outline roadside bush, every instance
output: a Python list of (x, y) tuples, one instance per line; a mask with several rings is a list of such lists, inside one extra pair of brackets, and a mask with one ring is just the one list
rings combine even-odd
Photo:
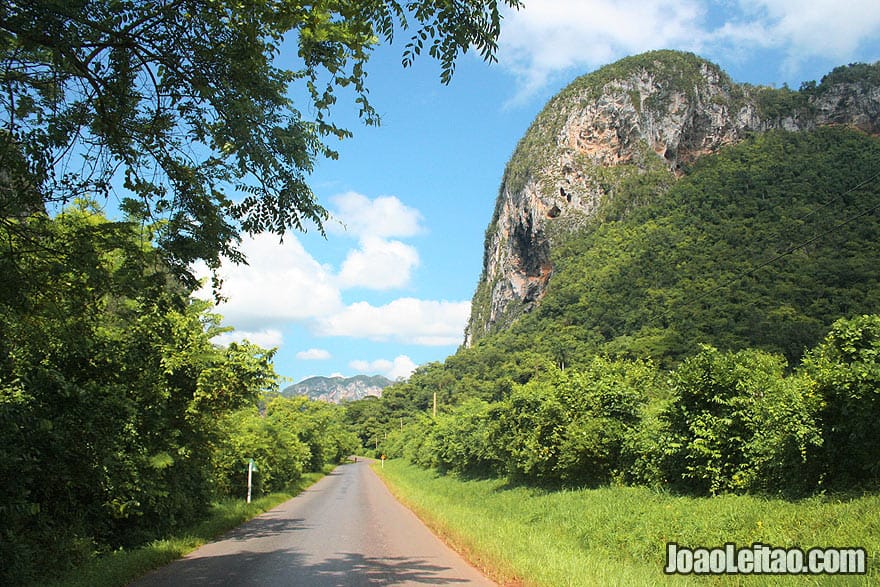
[(264, 417), (254, 408), (237, 412), (226, 417), (223, 421), (224, 434), (213, 454), (216, 487), (220, 494), (241, 498), (247, 494), (247, 471), (249, 459), (253, 458), (256, 469), (252, 481), (252, 492), (254, 496), (284, 489), (299, 479), (310, 461), (310, 452), (308, 446), (301, 442), (293, 432), (272, 419)]
[(820, 463), (825, 485), (837, 488), (866, 487), (875, 486), (880, 479), (880, 316), (874, 315), (838, 320), (822, 343), (807, 355), (803, 363), (803, 370), (815, 383), (814, 392), (821, 403), (820, 415), (824, 445), (820, 454)]
[(649, 362), (614, 360), (598, 357), (582, 370), (553, 371), (514, 389), (511, 395), (495, 409), (497, 429), (491, 438), (491, 442), (513, 476), (554, 484), (579, 485), (602, 483), (622, 476), (626, 465), (622, 458), (624, 441), (638, 430), (643, 406), (656, 391), (657, 370)]
[(498, 465), (494, 450), (490, 444), (490, 404), (480, 399), (472, 398), (457, 406), (450, 413), (438, 414), (432, 433), (436, 467), (443, 472), (448, 471), (459, 474), (474, 475), (487, 474), (497, 469)]
[(618, 480), (631, 485), (640, 485), (657, 488), (666, 485), (668, 481), (663, 465), (664, 459), (669, 447), (672, 443), (670, 425), (664, 414), (669, 408), (672, 401), (668, 398), (655, 398), (642, 406), (639, 425), (631, 429), (624, 439), (621, 449), (621, 473)]
[(561, 441), (557, 466), (558, 478), (568, 484), (594, 484), (606, 482), (621, 476), (624, 464), (621, 458), (625, 440), (637, 430), (640, 424), (642, 407), (655, 392), (657, 371), (649, 362), (614, 360), (597, 357), (583, 371), (574, 371), (564, 374), (557, 386), (557, 393), (565, 410), (568, 422)]
[(745, 447), (745, 457), (751, 468), (742, 477), (744, 486), (751, 492), (777, 494), (792, 498), (805, 496), (815, 491), (820, 481), (820, 472), (816, 457), (817, 452), (824, 443), (819, 418), (820, 399), (813, 389), (813, 381), (802, 375), (789, 375), (767, 390), (762, 400), (754, 406), (756, 427), (754, 435)]
[(324, 402), (311, 400), (305, 397), (289, 397), (277, 396), (267, 403), (266, 410), (266, 417), (295, 434), (299, 440), (307, 446), (309, 451), (309, 460), (304, 469), (308, 471), (321, 472), (324, 466), (338, 464), (354, 452), (359, 445), (359, 438), (343, 421), (344, 413), (341, 407)]
[(696, 495), (747, 492), (795, 499), (826, 489), (843, 490), (875, 488), (880, 480), (880, 316), (864, 316), (836, 322), (821, 345), (807, 353), (799, 370), (791, 373), (784, 356), (760, 350), (721, 351), (708, 345), (670, 372), (657, 369), (651, 362), (595, 358), (584, 367), (564, 370), (551, 367), (523, 384), (515, 384), (505, 398), (494, 403), (472, 398), (433, 420), (426, 415), (389, 437), (388, 450), (421, 466), (463, 474), (505, 474), (513, 480), (545, 485), (583, 486), (614, 482), (669, 488)]
[(786, 364), (783, 357), (756, 350), (725, 352), (706, 346), (699, 354), (685, 361), (673, 375), (675, 399), (662, 416), (669, 425), (670, 437), (662, 465), (666, 477), (674, 487), (702, 495), (729, 492), (762, 491), (801, 493), (812, 484), (808, 471), (807, 454), (822, 442), (814, 415), (815, 403), (810, 401), (809, 388), (799, 379), (784, 379)]
[(492, 412), (497, 417), (496, 426), (490, 434), (490, 442), (496, 449), (508, 475), (515, 479), (526, 479), (539, 482), (554, 482), (559, 446), (566, 423), (563, 409), (556, 396), (553, 379), (544, 376), (514, 389), (508, 398), (498, 404)]
[(393, 428), (388, 434), (386, 440), (382, 445), (378, 456), (384, 453), (388, 458), (404, 458), (409, 461), (424, 467), (429, 467), (431, 464), (422, 464), (418, 457), (421, 447), (425, 442), (432, 427), (432, 421), (426, 414), (418, 414), (415, 419), (397, 428)]

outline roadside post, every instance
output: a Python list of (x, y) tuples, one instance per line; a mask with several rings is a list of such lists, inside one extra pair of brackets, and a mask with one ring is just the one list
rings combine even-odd
[(248, 463), (247, 480), (247, 503), (251, 503), (252, 491), (252, 474), (256, 469), (253, 458), (250, 458)]

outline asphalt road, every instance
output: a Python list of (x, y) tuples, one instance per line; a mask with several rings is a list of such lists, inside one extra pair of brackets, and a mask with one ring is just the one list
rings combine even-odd
[(438, 539), (407, 509), (396, 500), (364, 461), (340, 467), (298, 496), (243, 525), (185, 557), (144, 577), (133, 585), (140, 587), (174, 587), (194, 585), (274, 586), (459, 585), (494, 585)]

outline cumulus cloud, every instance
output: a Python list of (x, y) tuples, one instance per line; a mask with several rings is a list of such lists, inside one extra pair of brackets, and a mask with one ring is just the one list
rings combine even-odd
[[(262, 234), (252, 237), (245, 237), (240, 247), (248, 258), (248, 265), (224, 265), (220, 273), (223, 280), (222, 295), (227, 299), (217, 307), (217, 312), (225, 317), (226, 323), (250, 330), (258, 330), (282, 322), (304, 321), (331, 314), (343, 307), (340, 293), (331, 270), (316, 261), (293, 235), (287, 234), (282, 245), (276, 235)], [(202, 292), (202, 297), (208, 297), (210, 292)]]
[(786, 68), (794, 69), (805, 60), (815, 57), (820, 57), (843, 61), (851, 57), (861, 44), (880, 35), (880, 11), (875, 0), (851, 0), (843, 3), (838, 0), (812, 0), (808, 3), (797, 0), (740, 0), (739, 5), (742, 11), (738, 17), (732, 18), (710, 36), (719, 43), (781, 49), (787, 57)]
[(332, 356), (330, 352), (324, 349), (311, 348), (307, 350), (296, 353), (296, 358), (302, 360), (329, 360)]
[(382, 291), (409, 286), (413, 270), (419, 265), (419, 254), (415, 248), (396, 239), (411, 237), (424, 231), (422, 224), (423, 218), (419, 211), (402, 203), (396, 196), (382, 196), (372, 199), (355, 192), (347, 192), (330, 199), (333, 205), (332, 221), (327, 224), (328, 231), (349, 236), (358, 239), (358, 247), (349, 251), (339, 271), (338, 282), (340, 288), (362, 287)]
[(345, 232), (357, 238), (373, 237), (385, 239), (392, 238), (403, 238), (415, 236), (423, 231), (422, 223), (423, 217), (417, 209), (405, 205), (396, 196), (382, 196), (372, 199), (355, 192), (348, 192), (329, 199), (333, 205), (333, 219), (337, 221), (327, 223), (328, 232)]
[[(275, 235), (259, 235), (242, 239), (241, 249), (248, 259), (248, 265), (224, 264), (220, 271), (223, 300), (215, 310), (222, 315), (225, 323), (242, 329), (214, 338), (219, 345), (246, 339), (262, 346), (280, 346), (283, 342), (282, 329), (291, 324), (298, 324), (318, 336), (346, 337), (429, 346), (460, 345), (470, 308), (469, 302), (423, 300), (405, 296), (378, 306), (364, 301), (343, 304), (343, 291), (358, 287), (385, 291), (410, 285), (411, 278), (420, 261), (417, 248), (393, 238), (411, 236), (422, 231), (421, 214), (393, 197), (370, 199), (352, 192), (335, 198), (338, 210), (351, 218), (350, 234), (357, 237), (357, 246), (352, 246), (338, 270), (317, 261), (294, 235), (286, 234), (282, 244)], [(412, 363), (399, 358), (377, 370), (405, 377), (411, 371)], [(325, 360), (331, 358), (331, 352), (320, 348), (310, 348), (294, 354), (298, 360)], [(210, 289), (206, 286), (198, 297), (212, 298)]]
[(386, 290), (400, 288), (409, 284), (412, 271), (419, 263), (419, 255), (415, 248), (396, 240), (384, 240), (379, 238), (369, 237), (363, 240), (359, 249), (350, 251), (342, 265), (338, 278), (341, 288), (362, 287), (378, 290)]
[(652, 49), (676, 46), (695, 48), (699, 41), (700, 23), (704, 14), (703, 3), (696, 0), (543, 0), (527, 3), (524, 8), (506, 15), (499, 47), (500, 63), (519, 77), (521, 97), (527, 97), (545, 85), (554, 75), (574, 67), (589, 70), (624, 56)]
[(349, 305), (341, 311), (319, 321), (318, 330), (320, 334), (332, 336), (348, 336), (383, 341), (392, 340), (405, 343), (432, 346), (447, 346), (460, 344), (470, 310), (470, 302), (465, 301), (459, 302), (423, 300), (412, 298), (400, 298), (382, 306), (374, 306), (366, 302), (360, 302)]
[(793, 73), (802, 62), (818, 57), (844, 62), (851, 58), (859, 47), (880, 35), (880, 11), (875, 0), (809, 0), (732, 0), (708, 3), (695, 0), (534, 0), (520, 10), (507, 12), (499, 44), (499, 62), (519, 79), (519, 99), (531, 97), (558, 74), (570, 75), (571, 69), (587, 72), (620, 58), (652, 49), (673, 48), (714, 55), (735, 55), (743, 60), (762, 49), (781, 50), (786, 61), (781, 68)]
[(211, 339), (215, 345), (226, 346), (233, 342), (241, 342), (246, 340), (258, 346), (265, 348), (270, 348), (279, 347), (283, 342), (283, 336), (280, 330), (270, 328), (258, 331), (233, 331), (220, 334)]
[(364, 373), (379, 373), (392, 380), (405, 379), (410, 376), (417, 366), (407, 355), (401, 355), (392, 360), (382, 359), (372, 361), (360, 360), (350, 361), (349, 366), (356, 371)]

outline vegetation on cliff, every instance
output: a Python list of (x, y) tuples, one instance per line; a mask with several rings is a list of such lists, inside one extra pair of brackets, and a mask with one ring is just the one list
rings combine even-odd
[[(422, 366), (406, 383), (393, 386), (369, 410), (373, 428), (388, 433), (379, 450), (437, 470), (467, 476), (498, 476), (545, 486), (589, 486), (618, 483), (664, 487), (695, 495), (748, 493), (801, 496), (829, 490), (875, 489), (880, 482), (878, 421), (880, 277), (880, 139), (842, 125), (801, 132), (775, 130), (753, 135), (683, 167), (677, 181), (663, 167), (625, 168), (614, 176), (615, 190), (580, 229), (561, 236), (551, 251), (555, 271), (542, 301), (506, 328), (485, 336), (441, 363)], [(835, 71), (836, 79), (864, 69), (856, 67)], [(436, 417), (430, 416), (435, 393), (440, 407)]]
[[(701, 160), (667, 192), (642, 199), (632, 185), (626, 197), (610, 202), (594, 223), (555, 250), (556, 271), (543, 303), (512, 330), (521, 332), (562, 328), (574, 333), (582, 350), (653, 359), (669, 366), (693, 351), (698, 342), (729, 349), (752, 347), (783, 354), (789, 362), (796, 363), (805, 349), (815, 345), (838, 317), (876, 312), (880, 305), (876, 264), (880, 254), (880, 222), (874, 213), (880, 204), (880, 140), (843, 128), (825, 127), (809, 133), (768, 132)], [(648, 201), (644, 206), (630, 207), (630, 200)]]
[[(507, 165), (502, 183), (505, 189), (512, 192), (521, 191), (529, 177), (540, 173), (553, 149), (572, 103), (581, 103), (597, 100), (608, 85), (649, 74), (653, 78), (661, 80), (665, 97), (677, 90), (687, 95), (694, 95), (699, 88), (707, 85), (705, 70), (709, 69), (722, 80), (723, 87), (741, 96), (743, 91), (717, 66), (691, 53), (668, 50), (661, 50), (628, 57), (577, 78), (549, 101), (539, 114), (518, 144)], [(642, 106), (637, 93), (629, 96), (634, 106), (638, 109)]]
[(760, 133), (778, 130), (807, 132), (828, 125), (855, 127), (871, 134), (880, 132), (875, 81), (880, 73), (880, 65), (854, 64), (837, 68), (818, 82), (807, 82), (798, 91), (733, 83), (717, 66), (692, 54), (673, 51), (654, 51), (619, 61), (575, 80), (547, 104), (518, 144), (506, 168), (492, 220), (486, 234), (483, 270), (474, 298), (465, 342), (469, 346), (490, 332), (504, 330), (525, 313), (530, 312), (547, 291), (550, 271), (556, 267), (557, 248), (595, 219), (624, 208), (638, 208), (664, 195), (677, 178), (690, 175), (697, 160)]

